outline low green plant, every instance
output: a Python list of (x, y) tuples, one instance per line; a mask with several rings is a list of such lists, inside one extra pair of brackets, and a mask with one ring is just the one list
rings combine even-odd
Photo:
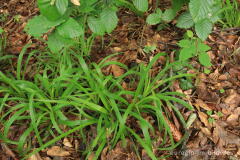
[(145, 46), (143, 50), (144, 52), (148, 54), (153, 53), (156, 49), (157, 48), (156, 45), (152, 45), (150, 46)]
[(192, 32), (188, 30), (186, 35), (187, 35), (185, 39), (181, 40), (178, 42), (178, 46), (181, 48), (179, 52), (179, 60), (183, 62), (187, 62), (190, 58), (197, 57), (200, 63), (201, 64), (206, 67), (209, 67), (213, 64), (211, 64), (211, 60), (208, 54), (207, 55), (207, 51), (211, 49), (208, 45), (204, 44), (199, 38), (194, 37)]
[(222, 15), (222, 21), (221, 19), (220, 24), (221, 22), (224, 28), (229, 28), (240, 27), (240, 5), (238, 1), (236, 0), (224, 0), (226, 1), (222, 1), (222, 6), (224, 9)]
[[(108, 58), (116, 55), (111, 55), (98, 64), (95, 63), (87, 64), (80, 54), (72, 53), (67, 53), (62, 55), (60, 61), (57, 57), (55, 62), (50, 64), (46, 63), (42, 63), (41, 72), (34, 76), (33, 82), (25, 80), (24, 69), (27, 64), (23, 62), (23, 56), (26, 51), (22, 51), (19, 57), (17, 66), (16, 77), (9, 75), (8, 77), (0, 71), (0, 92), (2, 96), (0, 99), (0, 112), (1, 116), (0, 121), (4, 126), (3, 131), (0, 135), (0, 139), (5, 143), (9, 144), (16, 145), (16, 150), (25, 159), (31, 155), (36, 153), (64, 138), (73, 133), (77, 133), (82, 140), (82, 143), (86, 144), (86, 148), (82, 153), (87, 159), (94, 151), (95, 159), (97, 159), (104, 147), (108, 144), (113, 148), (121, 139), (124, 143), (126, 137), (133, 137), (143, 147), (151, 159), (158, 160), (152, 150), (155, 139), (150, 136), (157, 129), (163, 137), (162, 144), (156, 149), (163, 150), (171, 150), (178, 146), (183, 140), (175, 142), (170, 128), (164, 117), (170, 118), (171, 114), (169, 110), (173, 111), (179, 119), (184, 129), (187, 127), (183, 117), (176, 107), (175, 102), (191, 110), (194, 109), (188, 103), (180, 99), (182, 94), (168, 90), (172, 82), (176, 79), (194, 76), (189, 74), (180, 74), (168, 76), (167, 72), (175, 65), (180, 62), (171, 63), (167, 62), (165, 67), (158, 73), (154, 77), (150, 72), (152, 67), (163, 54), (157, 54), (146, 67), (142, 64), (134, 69), (128, 69), (128, 67), (118, 62), (108, 61)], [(127, 71), (119, 77), (115, 77), (112, 75), (105, 75), (100, 71), (106, 67), (113, 64), (118, 65)], [(13, 140), (8, 137), (12, 126), (25, 126), (25, 130), (17, 140)], [(132, 91), (125, 90), (121, 85), (125, 79), (131, 77), (137, 84), (136, 89)], [(143, 137), (136, 133), (133, 128), (126, 123), (129, 117), (136, 119), (139, 123)], [(96, 127), (96, 135), (90, 143), (87, 141), (86, 132), (89, 132), (86, 126), (91, 126)], [(155, 118), (157, 127), (156, 128), (141, 116), (143, 113), (148, 114)], [(126, 97), (131, 97), (131, 100), (127, 100)], [(67, 127), (68, 131), (64, 131)], [(33, 56), (33, 53), (28, 56)], [(36, 145), (40, 146), (36, 148)]]
[[(50, 34), (46, 43), (47, 43), (52, 52), (57, 53), (65, 47), (73, 46), (77, 45), (81, 47), (84, 52), (84, 48), (90, 48), (95, 36), (99, 35), (102, 36), (106, 33), (111, 33), (117, 25), (118, 21), (117, 12), (119, 6), (123, 6), (131, 9), (137, 13), (140, 12), (140, 13), (145, 12), (148, 8), (148, 0), (133, 0), (133, 3), (131, 3), (126, 0), (80, 0), (71, 1), (67, 0), (38, 0), (38, 5), (41, 14), (38, 16), (36, 16), (28, 22), (25, 29), (27, 33), (37, 38), (41, 38), (43, 34), (48, 33)], [(92, 31), (92, 35), (86, 34), (89, 29)], [(91, 50), (87, 49), (85, 54), (88, 55)]]
[(166, 9), (163, 13), (160, 9), (156, 9), (154, 13), (150, 14), (147, 18), (147, 23), (151, 25), (155, 25), (161, 23), (162, 21), (166, 23), (172, 21), (180, 10), (183, 5), (187, 5), (188, 6), (188, 10), (180, 15), (177, 20), (177, 27), (186, 29), (189, 28), (194, 27), (195, 30), (197, 35), (201, 40), (205, 40), (211, 32), (213, 27), (213, 24), (220, 20), (220, 15), (222, 11), (221, 6), (222, 3), (221, 0), (172, 0), (172, 7), (168, 9)]

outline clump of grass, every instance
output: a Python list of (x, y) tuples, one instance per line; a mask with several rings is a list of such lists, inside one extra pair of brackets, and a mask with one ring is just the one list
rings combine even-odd
[[(157, 54), (147, 66), (141, 64), (132, 70), (123, 64), (113, 61), (107, 61), (112, 55), (104, 59), (98, 64), (95, 63), (87, 64), (82, 57), (73, 53), (66, 54), (63, 52), (61, 57), (57, 58), (50, 63), (41, 63), (41, 73), (35, 75), (33, 81), (25, 80), (24, 72), (27, 62), (23, 67), (23, 51), (20, 55), (18, 61), (16, 78), (7, 76), (0, 71), (0, 95), (4, 95), (0, 99), (0, 122), (4, 126), (3, 131), (0, 135), (0, 139), (6, 143), (16, 145), (16, 150), (21, 156), (25, 158), (50, 146), (73, 133), (77, 133), (86, 145), (86, 149), (82, 153), (87, 159), (93, 152), (95, 156), (94, 159), (98, 158), (104, 148), (107, 144), (114, 147), (120, 140), (124, 142), (129, 137), (135, 138), (145, 150), (151, 159), (157, 160), (156, 156), (153, 152), (153, 145), (156, 140), (149, 135), (157, 130), (162, 133), (163, 137), (162, 143), (158, 149), (161, 150), (171, 150), (178, 146), (181, 142), (175, 142), (169, 125), (164, 117), (170, 118), (169, 108), (173, 111), (179, 119), (184, 129), (186, 126), (184, 119), (174, 104), (180, 104), (191, 110), (193, 109), (190, 105), (180, 98), (182, 95), (176, 92), (171, 92), (169, 88), (174, 80), (184, 77), (190, 77), (190, 74), (169, 75), (168, 71), (179, 62), (171, 63), (167, 62), (165, 67), (158, 73), (155, 76), (151, 75), (151, 69), (163, 53)], [(105, 67), (113, 64), (118, 65), (127, 71), (119, 77), (115, 77), (111, 75), (104, 75), (101, 70)], [(12, 126), (22, 126), (23, 124), (26, 128), (17, 140), (13, 140), (8, 137)], [(138, 84), (134, 91), (125, 90), (121, 85), (125, 78), (130, 76)], [(132, 117), (138, 121), (141, 129), (142, 137), (133, 130), (126, 122), (129, 117)], [(97, 133), (92, 142), (87, 142), (86, 132), (88, 132), (87, 126), (95, 126)], [(155, 118), (157, 128), (142, 117), (143, 113), (148, 114)], [(126, 96), (131, 97), (130, 101), (125, 98)], [(28, 55), (33, 57), (33, 54)]]
[(229, 28), (240, 27), (240, 5), (238, 1), (236, 0), (225, 0), (227, 1), (223, 1), (223, 10), (221, 23), (222, 23), (224, 28)]

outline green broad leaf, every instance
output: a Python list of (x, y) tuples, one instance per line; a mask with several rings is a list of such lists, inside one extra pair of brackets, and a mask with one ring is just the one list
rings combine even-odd
[(191, 12), (184, 12), (184, 13), (180, 15), (177, 21), (177, 27), (182, 28), (186, 28), (184, 29), (192, 27), (194, 24), (194, 22), (190, 13)]
[(41, 14), (48, 18), (49, 20), (54, 21), (60, 18), (61, 16), (61, 15), (58, 11), (57, 7), (55, 5), (51, 5), (52, 0), (38, 0), (38, 6), (40, 10)]
[(211, 49), (212, 48), (207, 45), (203, 43), (199, 43), (198, 46), (198, 51), (201, 52), (205, 52)]
[(212, 65), (211, 62), (211, 60), (208, 54), (204, 52), (205, 53), (200, 53), (198, 59), (199, 57), (199, 61), (203, 66), (210, 67)]
[(104, 35), (105, 31), (105, 27), (102, 23), (101, 19), (91, 16), (89, 17), (88, 17), (87, 21), (88, 25), (92, 32), (96, 34), (97, 35), (102, 35), (100, 36)]
[(194, 22), (196, 23), (204, 19), (208, 19), (209, 18), (213, 15), (212, 8), (215, 3), (215, 0), (190, 0), (189, 7), (190, 12), (192, 16)]
[(178, 43), (178, 47), (179, 46), (183, 48), (190, 48), (188, 47), (192, 46), (192, 41), (187, 39), (182, 39), (184, 40), (180, 40)]
[(61, 36), (65, 38), (74, 38), (79, 37), (79, 36), (84, 34), (84, 31), (83, 26), (80, 25), (77, 21), (72, 18), (69, 18), (66, 22), (57, 27), (57, 31), (59, 34)]
[(195, 53), (195, 48), (193, 47), (189, 47), (191, 48), (185, 48), (181, 49), (179, 56), (179, 60), (181, 61), (185, 61), (193, 57)]
[(36, 37), (41, 37), (42, 35), (43, 34), (47, 32), (53, 27), (57, 26), (65, 21), (64, 19), (60, 19), (55, 21), (51, 21), (46, 18), (45, 16), (41, 15), (37, 16), (35, 16), (35, 17), (29, 20), (25, 28), (25, 31), (30, 35)]
[(212, 9), (212, 13), (213, 14), (209, 15), (209, 19), (210, 19), (212, 23), (215, 23), (222, 18), (220, 18), (221, 16), (221, 14), (224, 9), (224, 6), (222, 9), (221, 4), (222, 3), (217, 3), (210, 9)]
[(187, 32), (186, 33), (189, 38), (193, 38), (194, 35), (192, 31), (191, 30), (187, 30)]
[(101, 21), (103, 24), (105, 28), (105, 30), (107, 33), (111, 33), (117, 26), (118, 22), (118, 18), (116, 12), (117, 11), (112, 8), (106, 8), (100, 13), (100, 17)]
[(133, 0), (133, 3), (136, 8), (137, 9), (142, 12), (146, 12), (148, 9), (148, 0)]
[(174, 12), (178, 12), (184, 4), (186, 2), (183, 0), (172, 0), (172, 10), (173, 8)]
[(62, 15), (66, 12), (68, 5), (68, 0), (56, 0), (56, 5), (58, 12)]
[(68, 46), (72, 45), (73, 41), (70, 39), (65, 38), (61, 36), (56, 32), (55, 32), (48, 37), (48, 41), (47, 42), (48, 46), (53, 53), (57, 53), (63, 49), (64, 47), (68, 47)]
[(150, 25), (155, 25), (160, 23), (161, 21), (162, 13), (163, 12), (159, 9), (158, 8), (156, 13), (149, 14), (146, 20), (146, 22)]
[(176, 12), (172, 9), (166, 9), (163, 14), (162, 17), (163, 20), (167, 22), (169, 22), (173, 20), (176, 15)]
[(208, 19), (204, 19), (206, 20), (203, 20), (195, 24), (195, 30), (197, 35), (200, 39), (204, 41), (204, 39), (205, 41), (210, 33), (211, 33), (213, 25)]
[(81, 5), (79, 7), (79, 11), (83, 13), (88, 13), (92, 11), (94, 11), (94, 9), (95, 9), (93, 4), (97, 2), (97, 0), (83, 0), (85, 1), (80, 1)]

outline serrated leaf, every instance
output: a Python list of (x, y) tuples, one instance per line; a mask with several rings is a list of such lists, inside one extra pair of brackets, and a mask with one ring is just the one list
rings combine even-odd
[(56, 0), (56, 6), (58, 10), (58, 12), (62, 15), (66, 12), (68, 5), (68, 0)]
[(199, 43), (198, 46), (198, 51), (201, 52), (205, 52), (211, 49), (209, 46), (203, 43)]
[(173, 20), (176, 15), (176, 12), (172, 9), (166, 9), (163, 14), (162, 17), (163, 20), (167, 22), (169, 22)]
[(205, 53), (200, 53), (198, 59), (199, 57), (199, 61), (203, 66), (210, 67), (212, 65), (211, 62), (211, 60), (208, 54), (204, 52)]
[(206, 39), (211, 32), (212, 30), (213, 24), (207, 19), (200, 21), (199, 22), (195, 24), (195, 29), (196, 33), (200, 39), (204, 41), (205, 39), (206, 41)]
[(184, 29), (192, 27), (194, 24), (193, 20), (191, 16), (190, 12), (185, 12), (181, 15), (180, 15), (177, 21), (177, 27), (182, 28), (186, 28)]
[(192, 47), (188, 48), (184, 48), (180, 50), (179, 59), (181, 61), (185, 61), (193, 57), (195, 53), (196, 49), (195, 47)]
[(172, 0), (172, 9), (176, 12), (178, 12), (184, 4), (186, 2), (183, 0)]
[(146, 22), (150, 25), (155, 25), (161, 22), (161, 18), (162, 14), (160, 11), (159, 13), (155, 13), (149, 14), (146, 20)]
[(178, 47), (179, 46), (183, 48), (190, 48), (188, 47), (192, 46), (192, 44), (191, 40), (186, 39), (182, 39), (184, 40), (180, 40), (178, 43)]
[(45, 16), (41, 15), (37, 16), (35, 16), (35, 17), (29, 20), (25, 28), (25, 31), (30, 35), (35, 37), (39, 37), (43, 34), (49, 31), (49, 29), (58, 25), (65, 21), (64, 19), (60, 19), (55, 21), (51, 21), (46, 18)]
[(146, 12), (148, 9), (148, 0), (133, 0), (133, 3), (136, 8), (137, 9), (142, 12)]
[(115, 10), (111, 8), (105, 8), (100, 14), (100, 18), (105, 28), (105, 30), (107, 33), (111, 33), (116, 27), (118, 23), (118, 18)]
[(58, 10), (55, 5), (51, 5), (51, 1), (53, 0), (38, 0), (38, 6), (42, 15), (43, 15), (47, 18), (52, 21), (54, 21), (60, 18), (61, 16), (61, 15), (58, 11)]
[(57, 26), (57, 31), (59, 34), (60, 35), (65, 38), (73, 38), (78, 37), (84, 33), (83, 28), (77, 21), (72, 18), (69, 18), (66, 22), (62, 24), (58, 27)]
[(192, 16), (194, 22), (196, 23), (204, 19), (206, 19), (210, 18), (213, 13), (211, 8), (212, 8), (215, 2), (215, 0), (190, 0), (189, 7), (190, 12)]
[(57, 53), (65, 47), (67, 47), (71, 45), (73, 41), (71, 39), (67, 39), (61, 36), (56, 32), (52, 33), (48, 38), (48, 41), (47, 42), (48, 46), (53, 53)]
[(101, 19), (99, 18), (98, 18), (91, 16), (90, 18), (89, 16), (87, 21), (88, 25), (92, 32), (98, 35), (104, 35), (105, 31), (105, 27), (102, 23)]

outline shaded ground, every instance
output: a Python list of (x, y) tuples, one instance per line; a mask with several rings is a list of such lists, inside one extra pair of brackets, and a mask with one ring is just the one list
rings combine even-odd
[[(172, 159), (238, 159), (240, 156), (240, 58), (240, 29), (227, 29), (223, 31), (219, 28), (215, 28), (213, 32), (205, 42), (213, 48), (208, 52), (211, 58), (213, 65), (209, 74), (204, 73), (204, 70), (194, 58), (191, 62), (195, 69), (188, 71), (197, 73), (197, 77), (194, 83), (195, 88), (188, 90), (182, 90), (177, 81), (174, 83), (173, 90), (187, 94), (186, 100), (195, 107), (195, 112), (191, 111), (187, 112), (183, 109), (180, 110), (187, 120), (192, 113), (196, 113), (197, 119), (189, 130), (190, 135), (182, 147), (172, 153)], [(143, 18), (138, 17), (131, 13), (124, 10), (119, 13), (120, 21), (117, 29), (111, 35), (105, 36), (103, 47), (101, 38), (97, 38), (92, 51), (92, 60), (98, 62), (107, 55), (117, 52), (122, 52), (124, 53), (113, 58), (129, 66), (141, 63), (148, 63), (155, 53), (165, 52), (172, 56), (177, 48), (176, 42), (181, 39), (184, 31), (176, 28), (171, 24), (166, 28), (158, 32), (156, 27), (146, 26)], [(28, 19), (38, 12), (33, 0), (13, 0), (9, 1), (0, 1), (0, 13), (7, 14), (6, 18), (0, 21), (0, 25), (4, 28), (8, 35), (8, 45), (5, 51), (8, 54), (18, 55), (24, 45), (29, 42), (33, 42), (33, 47), (39, 43), (24, 33), (23, 29)], [(79, 159), (77, 149), (80, 144), (80, 140), (76, 139), (65, 139), (59, 142), (56, 146), (49, 148), (32, 158), (47, 160), (51, 158), (56, 159)], [(107, 146), (104, 150), (101, 157), (102, 160), (122, 160), (127, 159), (131, 160), (138, 159), (129, 141), (128, 146), (123, 149), (119, 143), (114, 150), (108, 151)], [(13, 152), (14, 146), (7, 146), (2, 144), (0, 150), (0, 159), (6, 160), (10, 157), (17, 159), (18, 155)], [(143, 47), (157, 45), (157, 49), (153, 53), (147, 54), (143, 51)], [(177, 120), (175, 119), (170, 123), (178, 130), (175, 132), (180, 132)], [(108, 71), (114, 74), (121, 74), (122, 70), (117, 68)], [(144, 160), (149, 159), (143, 149), (141, 154)], [(165, 57), (161, 57), (160, 63), (165, 63)], [(21, 133), (21, 128), (18, 129), (13, 135)], [(21, 15), (17, 21), (15, 15)], [(166, 153), (162, 152), (157, 154), (163, 155)], [(135, 120), (129, 120), (130, 123)], [(58, 158), (62, 156), (66, 158)]]

